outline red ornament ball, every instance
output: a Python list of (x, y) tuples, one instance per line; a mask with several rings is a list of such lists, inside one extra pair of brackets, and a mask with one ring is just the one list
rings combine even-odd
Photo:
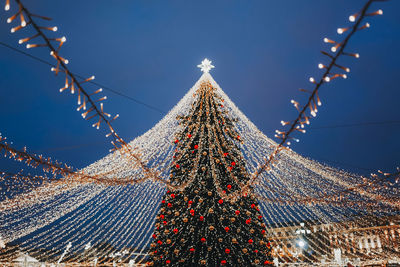
[(190, 134), (189, 134), (187, 135), (189, 139), (192, 135)]
[(202, 221), (204, 221), (204, 217), (202, 216), (200, 216), (199, 220)]
[(179, 141), (177, 138), (175, 141), (175, 143), (176, 145)]
[(176, 168), (179, 169), (180, 167), (180, 165), (178, 164), (176, 164)]
[(175, 194), (171, 194), (171, 196), (170, 194), (171, 198), (175, 198)]
[(230, 253), (230, 249), (225, 249), (225, 253), (228, 254)]
[(190, 205), (194, 202), (191, 200), (189, 200), (188, 203)]
[(168, 207), (172, 207), (172, 204), (170, 203), (167, 204)]
[(267, 260), (264, 262), (264, 265), (272, 264), (274, 263)]
[(263, 234), (265, 234), (266, 231), (264, 229), (260, 232)]
[(196, 250), (194, 248), (190, 248), (190, 252), (194, 253), (193, 252)]
[(240, 213), (239, 209), (238, 211), (237, 209), (235, 212), (236, 215), (239, 215)]
[(165, 204), (165, 200), (162, 200), (162, 204)]
[(234, 166), (237, 164), (234, 162), (232, 162), (231, 165)]
[(174, 229), (173, 231), (176, 235), (178, 233), (178, 229)]
[(221, 263), (221, 265), (225, 265), (227, 263), (226, 260), (222, 260)]
[(154, 234), (152, 236), (155, 240), (157, 236)]
[(159, 240), (156, 242), (160, 245), (163, 243), (161, 242), (163, 241)]
[(248, 241), (249, 244), (252, 244), (253, 242), (252, 238), (251, 240), (250, 238)]
[(223, 204), (223, 200), (221, 199), (217, 202), (219, 202), (219, 204)]
[(160, 216), (161, 219), (164, 219), (165, 217), (162, 213)]
[(232, 187), (229, 183), (227, 186), (227, 189), (231, 189)]
[(251, 219), (247, 219), (246, 222), (246, 224), (250, 224), (251, 223)]
[(198, 145), (195, 145), (194, 148), (197, 149), (198, 149)]
[(166, 264), (170, 264), (172, 262), (170, 260), (166, 260)]
[(203, 243), (207, 241), (206, 240), (203, 236), (203, 238), (201, 238), (201, 242)]
[(231, 229), (229, 227), (225, 227), (225, 231), (227, 232)]
[(166, 225), (167, 223), (167, 221), (163, 221), (163, 224)]
[(255, 208), (255, 204), (251, 204), (251, 208)]

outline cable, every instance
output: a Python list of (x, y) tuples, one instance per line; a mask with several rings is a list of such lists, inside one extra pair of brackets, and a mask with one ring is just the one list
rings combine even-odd
[[(128, 99), (135, 102), (136, 103), (144, 106), (148, 108), (163, 114), (166, 113), (166, 112), (158, 108), (146, 103), (134, 98), (119, 92), (111, 88), (96, 82), (92, 81), (89, 82), (92, 84), (98, 86), (102, 88), (120, 96)], [(52, 67), (56, 66), (47, 61), (18, 49), (0, 41), (0, 45), (1, 45), (21, 54), (31, 58), (37, 61)], [(78, 77), (83, 80), (87, 79), (85, 78), (81, 75), (74, 73), (73, 74), (77, 77)]]
[(395, 124), (399, 124), (400, 122), (400, 121), (382, 121), (380, 122), (365, 122), (359, 123), (345, 124), (331, 125), (325, 126), (311, 127), (308, 129), (320, 129), (337, 128), (347, 127), (360, 126), (379, 125)]

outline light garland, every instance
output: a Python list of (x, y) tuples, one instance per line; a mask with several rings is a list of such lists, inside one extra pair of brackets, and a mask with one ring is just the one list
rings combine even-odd
[[(273, 227), (291, 227), (305, 221), (309, 221), (319, 225), (349, 220), (349, 216), (357, 215), (363, 208), (370, 209), (372, 214), (384, 216), (396, 213), (399, 206), (398, 172), (393, 174), (381, 173), (371, 179), (366, 179), (319, 163), (301, 156), (290, 149), (282, 147), (276, 154), (278, 144), (267, 137), (242, 113), (222, 90), (209, 73), (204, 73), (192, 88), (182, 99), (162, 120), (146, 133), (128, 144), (158, 177), (152, 180), (126, 156), (126, 152), (119, 149), (80, 171), (76, 178), (53, 181), (31, 191), (0, 202), (0, 234), (5, 245), (19, 244), (21, 249), (33, 255), (44, 256), (50, 261), (58, 260), (69, 242), (73, 245), (65, 256), (64, 261), (87, 261), (96, 256), (99, 262), (110, 262), (110, 256), (125, 250), (123, 261), (127, 261), (146, 251), (150, 241), (160, 200), (165, 193), (165, 184), (171, 188), (182, 190), (190, 185), (190, 178), (183, 188), (168, 182), (175, 149), (185, 149), (175, 144), (173, 137), (181, 126), (176, 119), (187, 117), (202, 84), (206, 83), (214, 88), (215, 94), (225, 113), (237, 119), (233, 125), (225, 128), (225, 134), (237, 134), (243, 143), (239, 146), (244, 158), (233, 156), (235, 162), (246, 161), (246, 172), (258, 174), (254, 188), (265, 223)], [(274, 162), (274, 167), (268, 172), (260, 172), (259, 160), (266, 154), (274, 155), (270, 162)], [(24, 154), (8, 145), (6, 150), (9, 155), (18, 160), (21, 155), (25, 155), (24, 162), (36, 155)], [(319, 104), (318, 96), (314, 93), (314, 99), (304, 108), (316, 114), (315, 105)], [(218, 128), (208, 133), (208, 138), (216, 138), (223, 133)], [(26, 177), (27, 180), (36, 178), (28, 175), (3, 173), (5, 177)], [(60, 167), (53, 169), (62, 173), (61, 164), (46, 159), (44, 163)], [(318, 248), (318, 241), (327, 241), (325, 236), (309, 242), (311, 247)], [(197, 124), (192, 130), (195, 134), (204, 132), (204, 125)], [(323, 82), (340, 77), (333, 74), (323, 76)], [(216, 111), (213, 107), (203, 111), (215, 117)], [(66, 80), (68, 84), (64, 90), (72, 91), (70, 75)], [(311, 117), (305, 116), (300, 119), (302, 125), (306, 125)], [(360, 218), (358, 222), (360, 226), (368, 224), (368, 220)], [(277, 134), (289, 138), (287, 133), (278, 130)], [(65, 59), (56, 56), (56, 61), (65, 64)], [(221, 196), (226, 197), (221, 186), (217, 185)], [(226, 168), (230, 167), (231, 162), (221, 162)], [(228, 144), (216, 143), (217, 151), (224, 145)], [(342, 43), (336, 49), (340, 51), (346, 46)], [(336, 67), (348, 72), (347, 69), (334, 63)], [(299, 108), (299, 103), (293, 100), (294, 107)], [(272, 241), (277, 233), (270, 232)], [(284, 245), (282, 239), (274, 242)], [(44, 249), (44, 253), (37, 252), (39, 248)], [(51, 180), (51, 178), (43, 176), (43, 180)], [(200, 168), (201, 162), (193, 163)], [(294, 131), (303, 131), (301, 126)], [(82, 176), (91, 177), (86, 181)], [(345, 226), (338, 226), (340, 231)], [(358, 54), (347, 54), (356, 57)], [(209, 155), (215, 152), (208, 150)], [(321, 64), (322, 69), (328, 68)], [(84, 248), (90, 243), (89, 249)], [(315, 78), (310, 81), (315, 84)]]

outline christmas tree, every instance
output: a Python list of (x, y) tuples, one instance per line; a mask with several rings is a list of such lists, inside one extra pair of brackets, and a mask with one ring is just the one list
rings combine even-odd
[[(153, 235), (154, 241), (151, 245), (149, 260), (146, 265), (155, 266), (246, 266), (253, 265), (257, 266), (272, 265), (271, 247), (266, 237), (266, 231), (264, 222), (258, 206), (257, 200), (252, 193), (241, 194), (241, 189), (250, 178), (245, 166), (245, 160), (240, 150), (241, 138), (234, 128), (235, 119), (230, 117), (228, 112), (224, 110), (224, 100), (217, 94), (215, 89), (210, 82), (204, 80), (194, 95), (195, 99), (188, 115), (177, 117), (181, 127), (173, 141), (176, 146), (170, 173), (170, 180), (174, 188), (166, 192), (162, 199), (160, 210), (156, 219), (155, 230)], [(206, 74), (212, 67), (211, 62), (206, 59), (199, 66)]]

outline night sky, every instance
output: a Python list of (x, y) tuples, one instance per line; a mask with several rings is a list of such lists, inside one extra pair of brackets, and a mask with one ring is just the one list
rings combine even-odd
[[(97, 75), (95, 81), (123, 94), (157, 108), (152, 109), (106, 90), (105, 110), (112, 114), (120, 113), (120, 117), (115, 123), (115, 128), (125, 140), (129, 141), (144, 133), (160, 120), (183, 96), (202, 74), (197, 66), (207, 56), (216, 67), (210, 72), (222, 88), (250, 120), (270, 138), (276, 129), (281, 129), (280, 120), (293, 120), (297, 114), (290, 102), (292, 98), (304, 103), (306, 94), (299, 92), (299, 88), (311, 89), (310, 76), (319, 77), (323, 73), (317, 67), (318, 63), (327, 61), (319, 51), (331, 48), (322, 41), (325, 36), (337, 40), (336, 28), (349, 25), (348, 16), (358, 11), (365, 0), (248, 1), (76, 1), (35, 0), (24, 2), (31, 12), (53, 18), (53, 22), (43, 22), (49, 26), (58, 26), (59, 31), (51, 36), (60, 37), (64, 35), (68, 38), (60, 54), (69, 59), (72, 72), (85, 76)], [(323, 104), (305, 135), (299, 135), (301, 142), (291, 147), (300, 154), (337, 167), (363, 174), (379, 169), (390, 172), (400, 165), (400, 92), (399, 88), (400, 60), (400, 0), (372, 4), (370, 11), (382, 8), (385, 15), (367, 18), (371, 25), (370, 29), (358, 33), (350, 40), (348, 51), (360, 53), (360, 59), (342, 58), (339, 62), (351, 69), (347, 80), (337, 79), (321, 87), (320, 96)], [(111, 147), (102, 130), (97, 131), (76, 112), (76, 98), (67, 93), (60, 94), (58, 89), (64, 84), (64, 77), (55, 77), (46, 65), (0, 45), (0, 132), (11, 140), (17, 148), (27, 147), (30, 151), (47, 155), (76, 167), (81, 168), (106, 155)], [(0, 41), (50, 62), (54, 62), (46, 48), (27, 49), (18, 43), (19, 39), (28, 35), (22, 31), (12, 35), (6, 19), (13, 14), (5, 12), (2, 5), (0, 13)], [(28, 173), (29, 169), (23, 164), (1, 158), (0, 171), (16, 172), (23, 167)], [(98, 89), (93, 85), (85, 85), (92, 90)]]

